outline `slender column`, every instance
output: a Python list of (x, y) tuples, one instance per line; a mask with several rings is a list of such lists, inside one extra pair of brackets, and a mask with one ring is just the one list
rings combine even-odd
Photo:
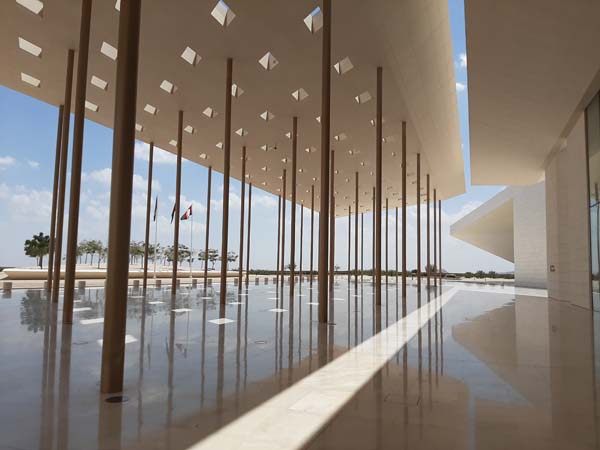
[(375, 230), (375, 279), (376, 305), (381, 305), (381, 245), (382, 247), (381, 236), (382, 192), (382, 67), (377, 67), (377, 84), (376, 127), (376, 187), (375, 191), (376, 195), (376, 209), (375, 214), (377, 218)]
[[(402, 126), (402, 297), (405, 299), (407, 290), (407, 250), (407, 202), (406, 198), (407, 190), (407, 166), (406, 143), (406, 122), (402, 121)], [(405, 305), (405, 300), (403, 301), (403, 305)]]
[(231, 93), (232, 81), (233, 59), (228, 57), (227, 61), (226, 72), (225, 95), (225, 118), (224, 141), (223, 151), (224, 155), (223, 186), (223, 208), (222, 229), (221, 252), (220, 296), (220, 304), (225, 305), (226, 298), (227, 268), (228, 240), (229, 212), (230, 169), (231, 147)]
[(241, 199), (240, 222), (239, 255), (238, 287), (238, 291), (241, 291), (243, 278), (244, 235), (245, 204), (245, 192), (246, 154), (246, 146), (242, 146), (242, 157), (241, 182)]
[(248, 204), (247, 235), (247, 239), (246, 262), (246, 285), (250, 284), (249, 283), (250, 265), (250, 249), (251, 227), (251, 217), (252, 195), (252, 183), (250, 183), (249, 186)]
[(330, 178), (331, 185), (330, 188), (330, 201), (329, 224), (330, 235), (329, 248), (329, 286), (330, 290), (333, 290), (335, 269), (335, 215), (336, 211), (335, 198), (335, 152), (332, 148), (331, 153)]
[(282, 231), (281, 254), (281, 262), (282, 282), (282, 286), (285, 285), (285, 240), (286, 222), (286, 191), (287, 181), (286, 179), (287, 173), (286, 169), (283, 169), (282, 182)]
[(430, 194), (430, 176), (428, 173), (426, 176), (426, 227), (427, 231), (426, 253), (427, 266), (426, 270), (427, 282), (427, 288), (431, 287), (430, 286), (430, 281), (431, 271), (430, 267), (431, 263), (430, 258), (431, 253), (430, 248)]
[(352, 251), (351, 246), (351, 238), (352, 216), (352, 209), (351, 205), (349, 205), (348, 210), (348, 238), (347, 261), (347, 273), (348, 281), (350, 284), (351, 278), (351, 255)]
[(310, 243), (310, 285), (312, 288), (313, 276), (313, 258), (314, 244), (313, 246), (314, 240), (314, 183), (311, 187), (311, 220)]
[(375, 187), (373, 187), (372, 200), (373, 205), (372, 206), (372, 236), (372, 281), (374, 284), (375, 280), (376, 264), (375, 262), (376, 260), (375, 249), (375, 233), (377, 220), (376, 213), (376, 193)]
[(420, 228), (421, 224), (421, 196), (420, 192), (421, 188), (420, 179), (420, 155), (421, 154), (417, 153), (417, 187), (416, 202), (417, 212), (416, 210), (417, 218), (417, 283), (419, 293), (421, 289), (421, 232)]
[(361, 258), (360, 268), (361, 274), (361, 283), (363, 282), (364, 272), (364, 212), (361, 212), (361, 254), (360, 252)]
[(207, 193), (207, 209), (206, 222), (205, 245), (205, 254), (204, 277), (204, 288), (206, 291), (207, 285), (208, 264), (209, 248), (210, 224), (211, 202), (211, 196), (212, 174), (212, 166), (209, 166), (208, 170)]
[(438, 266), (439, 266), (438, 272), (439, 276), (439, 284), (441, 287), (442, 283), (443, 274), (442, 259), (442, 222), (441, 218), (442, 214), (441, 204), (441, 200), (438, 200), (438, 235), (439, 257), (439, 262)]
[(389, 209), (389, 202), (387, 197), (385, 203), (385, 270), (386, 274), (385, 275), (385, 279), (386, 285), (388, 284), (389, 262), (389, 242), (388, 244), (389, 236), (389, 217), (388, 213)]
[(322, 63), (321, 67), (322, 73), (321, 118), (321, 160), (320, 164), (321, 174), (319, 228), (318, 279), (319, 323), (326, 323), (328, 318), (328, 287), (327, 278), (329, 229), (328, 225), (329, 215), (329, 174), (330, 152), (330, 96), (331, 74), (331, 0), (322, 0), (323, 17), (322, 40)]
[(92, 0), (83, 0), (82, 2), (76, 84), (72, 154), (72, 159), (70, 173), (70, 182), (69, 217), (67, 239), (63, 312), (63, 324), (72, 324), (72, 320), (77, 256), (78, 227), (79, 220), (81, 176), (85, 113), (85, 104), (87, 81), (88, 58), (90, 34)]
[(399, 224), (398, 217), (399, 219), (398, 212), (398, 207), (396, 207), (395, 210), (395, 277), (396, 287), (398, 284), (399, 262), (399, 247), (398, 232)]
[(438, 271), (437, 256), (437, 210), (436, 190), (434, 187), (433, 192), (433, 233), (434, 241), (433, 248), (434, 256), (433, 260), (434, 272), (433, 274), (434, 286), (437, 286), (437, 269)]
[(47, 280), (47, 291), (52, 292), (53, 271), (54, 255), (54, 249), (56, 229), (56, 220), (57, 200), (59, 177), (61, 164), (61, 150), (62, 128), (62, 124), (64, 112), (64, 105), (60, 105), (59, 108), (56, 145), (54, 173), (53, 190), (51, 213), (50, 238), (49, 245), (48, 273)]
[(54, 264), (53, 275), (54, 279), (53, 283), (52, 300), (56, 304), (58, 301), (60, 286), (61, 265), (64, 211), (66, 183), (66, 178), (68, 150), (70, 119), (74, 56), (74, 50), (68, 49), (67, 66), (65, 86), (65, 98), (62, 125), (62, 135), (60, 165), (59, 184), (58, 193), (57, 210)]
[(183, 137), (182, 133), (183, 127), (183, 111), (180, 110), (178, 114), (177, 154), (176, 183), (174, 229), (173, 254), (173, 263), (172, 276), (171, 295), (174, 297), (176, 293), (177, 287), (178, 262), (179, 246), (179, 234), (180, 212), (181, 180), (182, 150), (182, 141)]
[(293, 297), (295, 284), (295, 259), (296, 229), (296, 212), (297, 208), (296, 197), (297, 160), (297, 117), (293, 117), (292, 130), (292, 170), (291, 189), (292, 193), (291, 210), (290, 255), (290, 293)]
[(301, 282), (303, 270), (303, 225), (304, 205), (300, 203), (300, 244), (299, 249), (300, 247), (299, 256), (299, 278)]
[(147, 287), (147, 277), (149, 258), (149, 247), (150, 225), (150, 221), (152, 197), (153, 164), (154, 142), (151, 142), (149, 152), (148, 176), (147, 195), (147, 202), (146, 219), (145, 236), (144, 259), (143, 284), (143, 290), (146, 291)]
[(355, 268), (354, 272), (355, 284), (357, 284), (358, 280), (358, 259), (359, 255), (358, 244), (358, 228), (359, 206), (359, 174), (358, 170), (355, 174), (355, 227), (354, 225), (355, 233)]
[(117, 66), (113, 144), (113, 163), (112, 167), (107, 272), (104, 331), (103, 336), (101, 378), (101, 394), (123, 391), (123, 375), (125, 351), (125, 341), (131, 214), (133, 181), (138, 65), (141, 0), (122, 1), (119, 19), (118, 57)]
[(280, 278), (280, 259), (281, 251), (280, 247), (281, 241), (281, 202), (282, 204), (281, 198), (281, 194), (278, 197), (278, 218), (277, 241), (277, 251), (276, 274), (276, 283), (279, 284)]

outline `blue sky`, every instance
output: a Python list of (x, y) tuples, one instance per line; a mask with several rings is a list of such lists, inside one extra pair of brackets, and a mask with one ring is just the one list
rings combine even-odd
[[(0, 198), (2, 249), (0, 253), (0, 265), (33, 265), (34, 261), (23, 254), (23, 242), (37, 232), (49, 233), (49, 223), (58, 109), (0, 86)], [(467, 193), (444, 202), (443, 217), (444, 268), (450, 271), (483, 270), (512, 271), (512, 264), (450, 237), (447, 231), (450, 224), (498, 192), (502, 187), (470, 187), (467, 65), (464, 28), (464, 8), (462, 0), (449, 0), (449, 5), (456, 73), (458, 105), (464, 154)], [(99, 239), (105, 241), (107, 236), (112, 144), (112, 130), (86, 120), (85, 127), (81, 207), (79, 239)], [(273, 268), (275, 264), (275, 235), (277, 228), (277, 199), (268, 193), (255, 189), (253, 193), (253, 210), (251, 266), (255, 268)], [(172, 244), (172, 228), (169, 223), (175, 188), (175, 161), (173, 155), (157, 150), (154, 169), (155, 193), (159, 198), (158, 236), (161, 244)], [(207, 169), (190, 162), (184, 162), (182, 172), (182, 211), (190, 202), (194, 204), (194, 247), (204, 240)], [(147, 146), (138, 142), (136, 150), (132, 227), (132, 240), (142, 240), (145, 220), (147, 169)], [(222, 176), (213, 172), (213, 202), (211, 220), (211, 247), (220, 248)], [(232, 181), (229, 247), (237, 252), (239, 245), (239, 224), (240, 182)], [(345, 267), (347, 259), (347, 220), (339, 218), (336, 227), (336, 264)], [(415, 258), (415, 207), (410, 207), (408, 218), (408, 266), (413, 269)], [(308, 259), (309, 210), (305, 212), (305, 234), (304, 259), (306, 268)], [(181, 223), (181, 242), (189, 246), (191, 223)], [(365, 236), (370, 236), (371, 219), (365, 216)], [(371, 267), (371, 251), (365, 252), (365, 266)], [(390, 243), (393, 247), (393, 226), (390, 226)], [(367, 250), (371, 240), (364, 245)]]

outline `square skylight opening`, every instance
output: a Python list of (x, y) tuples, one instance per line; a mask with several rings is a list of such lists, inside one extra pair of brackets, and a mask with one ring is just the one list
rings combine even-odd
[(262, 168), (261, 166), (261, 171), (266, 172), (269, 170), (268, 166), (263, 166)]
[(171, 82), (167, 80), (163, 80), (160, 85), (160, 88), (166, 92), (170, 94), (173, 94), (177, 89), (177, 87)]
[(44, 5), (42, 1), (36, 0), (16, 0), (16, 3), (22, 6), (31, 12), (37, 15), (41, 15)]
[(304, 22), (310, 32), (314, 34), (322, 28), (323, 24), (323, 17), (322, 10), (317, 6), (309, 15), (304, 18)]
[(367, 91), (366, 91), (362, 93), (356, 96), (355, 95), (355, 100), (358, 104), (362, 104), (366, 103), (372, 99), (372, 98), (371, 94)]
[(171, 146), (176, 147), (177, 145), (177, 140), (172, 139), (172, 140), (169, 141), (169, 143)]
[(85, 102), (85, 108), (93, 112), (97, 112), (99, 108), (98, 105), (95, 104), (87, 100)]
[(144, 106), (144, 111), (152, 115), (156, 115), (158, 111), (157, 108), (152, 105), (148, 104), (146, 104), (145, 108)]
[(349, 58), (350, 57), (346, 57), (335, 64), (334, 63), (334, 68), (338, 74), (339, 75), (344, 75), (354, 68), (353, 64)]
[(113, 46), (104, 41), (103, 42), (100, 50), (102, 54), (103, 54), (114, 61), (116, 61), (118, 53), (117, 49)]
[(261, 184), (264, 186), (267, 186), (268, 183), (265, 181), (264, 180)]
[(298, 171), (298, 173), (303, 173), (304, 171), (304, 169), (303, 168), (299, 168)]
[(136, 123), (135, 128), (137, 132), (143, 132), (144, 128), (143, 125)]
[(242, 137), (246, 136), (248, 133), (248, 131), (247, 130), (243, 128), (239, 128), (235, 133)]
[(213, 9), (211, 13), (212, 17), (223, 27), (228, 27), (236, 16), (234, 12), (231, 9), (224, 1), (220, 0)]
[(265, 144), (260, 147), (262, 151), (268, 152), (269, 151), (276, 149), (276, 147), (271, 145)]
[(221, 142), (219, 142), (215, 145), (217, 149), (222, 150), (223, 148), (223, 143)]
[(214, 118), (216, 117), (218, 113), (212, 108), (211, 107), (207, 107), (203, 112), (204, 115), (209, 118)]
[(299, 89), (295, 91), (291, 94), (295, 101), (300, 102), (304, 100), (309, 96), (306, 90), (302, 88)]
[(208, 157), (206, 153), (201, 153), (199, 156), (200, 159), (204, 159), (204, 160), (208, 159)]
[[(377, 122), (376, 119), (371, 119), (369, 123), (370, 123), (370, 125), (374, 127), (375, 126)], [(385, 118), (382, 118), (382, 124), (386, 123), (386, 122)]]
[(292, 133), (291, 131), (286, 133), (285, 132), (285, 136), (287, 139), (291, 139), (292, 137)]
[(34, 87), (40, 87), (41, 83), (42, 82), (38, 79), (28, 74), (21, 72), (21, 80), (26, 83)]
[(289, 163), (288, 162), (288, 158), (286, 157), (285, 157), (281, 159), (281, 162), (285, 164)]
[(181, 58), (191, 65), (195, 66), (201, 61), (201, 57), (197, 53), (197, 52), (188, 46), (184, 50), (181, 55)]
[(275, 115), (267, 110), (260, 114), (260, 118), (267, 122), (275, 118)]
[(271, 52), (267, 52), (264, 56), (260, 58), (259, 63), (265, 70), (269, 71), (276, 67), (279, 63), (277, 59), (273, 56)]
[(90, 81), (92, 85), (102, 90), (107, 90), (108, 83), (104, 80), (94, 75), (93, 74)]
[(36, 57), (41, 57), (42, 52), (42, 48), (25, 39), (19, 36), (18, 40), (18, 44), (20, 49)]
[(321, 116), (318, 116), (314, 119), (320, 124), (321, 122)]
[(237, 84), (232, 84), (231, 93), (232, 97), (237, 98), (239, 98), (244, 92), (244, 90), (240, 88)]
[(192, 125), (187, 125), (184, 129), (184, 131), (190, 134), (193, 134), (195, 131), (194, 127), (190, 126)]
[(339, 142), (343, 141), (347, 139), (347, 135), (344, 133), (339, 133), (339, 134), (334, 136), (334, 140), (335, 140)]
[(304, 149), (306, 150), (303, 150), (307, 153), (313, 153), (317, 151), (317, 150), (314, 146), (310, 146)]

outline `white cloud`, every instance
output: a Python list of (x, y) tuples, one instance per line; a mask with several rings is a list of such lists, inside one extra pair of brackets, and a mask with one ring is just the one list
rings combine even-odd
[[(111, 185), (111, 175), (112, 173), (111, 168), (103, 168), (105, 169), (96, 170), (88, 173), (84, 172), (82, 175), (82, 180), (97, 183), (109, 189)], [(133, 178), (133, 187), (134, 191), (146, 191), (148, 180), (142, 176), (134, 173)], [(159, 182), (153, 179), (152, 186), (153, 193), (160, 191), (161, 187)]]
[(461, 68), (466, 68), (467, 66), (467, 57), (466, 53), (460, 53), (458, 63)]
[[(177, 156), (174, 154), (161, 149), (155, 146), (154, 151), (154, 155), (153, 162), (156, 164), (176, 164)], [(143, 142), (136, 141), (135, 148), (135, 157), (141, 160), (145, 161), (149, 161), (149, 145)]]
[(9, 156), (0, 156), (0, 169), (15, 165), (16, 161), (15, 157)]
[(277, 203), (276, 199), (272, 196), (262, 195), (258, 196), (253, 197), (252, 202), (254, 206), (261, 206), (267, 208), (273, 208), (277, 207)]
[(461, 92), (465, 91), (467, 87), (466, 84), (460, 83), (461, 82), (456, 82), (456, 90), (457, 92)]
[(35, 169), (39, 168), (40, 164), (38, 161), (30, 160), (27, 161), (27, 162), (30, 167)]
[(3, 183), (0, 187), (0, 200), (6, 203), (6, 208), (2, 209), (10, 213), (9, 217), (18, 220), (25, 220), (38, 223), (40, 222), (45, 223), (51, 215), (52, 194), (48, 191), (31, 189), (20, 185), (11, 187)]

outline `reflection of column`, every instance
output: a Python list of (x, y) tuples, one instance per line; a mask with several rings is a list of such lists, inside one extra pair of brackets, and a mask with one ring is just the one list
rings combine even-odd
[(402, 126), (402, 286), (403, 308), (404, 312), (406, 309), (406, 287), (407, 257), (406, 246), (407, 234), (407, 202), (406, 198), (407, 190), (406, 186), (407, 178), (406, 141), (406, 122), (402, 121)]
[(426, 227), (427, 231), (426, 254), (427, 266), (426, 270), (427, 280), (427, 287), (430, 287), (430, 252), (430, 190), (430, 176), (428, 173), (426, 176)]
[(55, 243), (52, 299), (53, 303), (57, 303), (60, 289), (60, 278), (62, 247), (64, 212), (68, 150), (71, 101), (72, 89), (73, 69), (74, 51), (69, 48), (67, 56), (67, 65), (65, 87), (65, 96), (61, 136), (62, 140), (61, 145), (60, 168), (57, 205), (57, 210)]
[(52, 292), (53, 269), (54, 253), (54, 243), (56, 231), (56, 216), (58, 187), (61, 163), (61, 150), (62, 128), (62, 124), (64, 112), (64, 105), (60, 105), (59, 108), (56, 145), (54, 174), (53, 189), (51, 212), (50, 238), (49, 245), (48, 267), (47, 286), (47, 292)]
[(327, 313), (328, 293), (327, 278), (329, 226), (328, 228), (329, 212), (329, 181), (330, 147), (330, 114), (331, 60), (331, 0), (322, 0), (323, 21), (322, 34), (322, 55), (321, 72), (322, 82), (321, 105), (321, 155), (320, 168), (321, 174), (319, 228), (318, 278), (319, 323), (323, 324), (327, 322)]
[(113, 143), (113, 161), (111, 187), (109, 230), (105, 314), (103, 337), (101, 379), (101, 393), (122, 392), (124, 364), (129, 255), (135, 135), (139, 42), (141, 0), (131, 0), (122, 4), (119, 19), (118, 53), (127, 57), (119, 58), (117, 62)]
[(153, 168), (153, 164), (154, 142), (150, 142), (148, 172), (147, 198), (146, 211), (145, 241), (144, 254), (143, 284), (144, 295), (146, 293), (147, 285), (147, 278), (149, 254), (149, 245), (150, 223), (150, 214), (152, 199), (152, 186)]
[(329, 287), (331, 292), (333, 292), (334, 286), (335, 256), (335, 219), (336, 215), (335, 192), (335, 151), (331, 149), (330, 180), (330, 200), (329, 223), (329, 231), (330, 235), (329, 240)]
[(433, 274), (434, 286), (437, 286), (437, 271), (438, 269), (437, 258), (437, 208), (436, 189), (434, 187), (433, 192), (433, 235), (434, 239), (433, 248), (433, 252), (434, 256), (433, 261), (434, 270)]
[(299, 278), (300, 282), (302, 281), (303, 271), (303, 228), (304, 218), (303, 220), (304, 212), (303, 214), (304, 209), (304, 205), (302, 202), (300, 205), (300, 241), (299, 250), (300, 248), (299, 255)]
[[(348, 283), (350, 283), (351, 279), (351, 238), (352, 216), (352, 207), (353, 206), (349, 205), (348, 210), (348, 237), (347, 260), (347, 273)], [(349, 285), (348, 288), (350, 287)]]
[(281, 251), (281, 265), (282, 287), (282, 293), (285, 283), (285, 248), (286, 214), (286, 187), (287, 185), (286, 174), (287, 176), (286, 169), (283, 169), (282, 180), (282, 216)]
[(358, 225), (359, 209), (359, 174), (358, 170), (355, 174), (355, 220), (354, 231), (355, 233), (354, 237), (355, 253), (354, 264), (355, 262), (354, 270), (355, 286), (358, 282), (358, 259), (359, 255), (358, 244), (358, 231), (359, 223)]
[(276, 283), (278, 286), (280, 279), (280, 260), (281, 250), (280, 246), (281, 242), (281, 206), (282, 200), (280, 194), (278, 197), (278, 217), (277, 240), (277, 250), (276, 273)]
[(385, 203), (385, 281), (387, 286), (388, 282), (389, 264), (389, 242), (388, 244), (389, 236), (389, 202), (387, 197)]
[(375, 208), (374, 212), (376, 217), (375, 236), (375, 290), (376, 304), (381, 306), (381, 236), (382, 180), (382, 67), (377, 67), (377, 94), (376, 117), (376, 165)]
[(361, 247), (360, 258), (361, 260), (360, 265), (361, 279), (361, 283), (363, 282), (364, 272), (364, 212), (361, 212)]
[(416, 179), (417, 187), (416, 203), (417, 211), (416, 210), (417, 218), (417, 282), (418, 291), (420, 292), (421, 288), (421, 229), (420, 231), (421, 223), (421, 196), (420, 189), (421, 191), (420, 176), (420, 155), (421, 154), (417, 153), (417, 181)]
[(295, 283), (295, 255), (296, 233), (296, 213), (297, 209), (296, 196), (297, 158), (297, 117), (293, 117), (292, 132), (292, 163), (291, 192), (292, 196), (291, 205), (291, 220), (290, 243), (290, 295), (293, 296)]
[(440, 287), (442, 283), (443, 274), (442, 257), (442, 205), (441, 200), (438, 200), (438, 234), (439, 256), (439, 270), (438, 268), (439, 281)]
[(80, 193), (85, 114), (85, 109), (90, 32), (92, 0), (82, 0), (79, 43), (74, 114), (74, 119), (72, 153), (72, 158), (70, 172), (70, 183), (69, 218), (67, 238), (65, 277), (63, 308), (63, 323), (72, 325), (72, 314), (75, 284), (75, 277), (77, 258), (77, 247), (80, 201)]
[(250, 252), (251, 230), (251, 218), (252, 196), (252, 183), (249, 184), (248, 207), (247, 238), (246, 261), (246, 277), (245, 281), (247, 287), (249, 283), (250, 265)]
[(314, 239), (314, 183), (311, 187), (311, 220), (310, 243), (310, 286), (312, 289), (313, 281), (313, 257), (314, 247), (313, 243)]
[(245, 184), (246, 162), (246, 146), (242, 146), (242, 153), (241, 184), (240, 226), (239, 250), (239, 254), (238, 285), (238, 292), (241, 292), (242, 288), (243, 277), (244, 236), (245, 202), (245, 190), (246, 182)]
[(183, 136), (182, 132), (183, 128), (183, 111), (180, 110), (178, 114), (177, 145), (176, 187), (174, 212), (174, 230), (173, 253), (173, 262), (172, 275), (171, 294), (173, 298), (176, 294), (177, 288), (178, 260), (179, 256), (179, 231), (180, 217), (181, 183), (182, 148), (182, 144)]
[(223, 205), (222, 228), (221, 251), (220, 297), (220, 304), (224, 305), (226, 300), (227, 282), (227, 265), (228, 243), (229, 207), (230, 174), (231, 158), (231, 97), (233, 62), (232, 58), (227, 58), (225, 92), (225, 123), (223, 153), (224, 153), (223, 186)]
[(58, 425), (57, 448), (62, 449), (69, 448), (69, 424), (70, 388), (70, 375), (72, 332), (72, 327), (63, 325), (61, 331), (60, 365), (59, 372), (59, 380)]

